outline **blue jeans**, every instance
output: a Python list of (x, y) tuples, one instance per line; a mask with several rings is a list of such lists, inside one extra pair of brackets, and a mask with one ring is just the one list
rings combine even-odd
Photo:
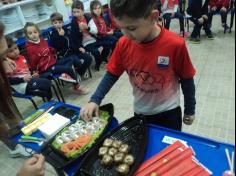
[(68, 59), (72, 61), (72, 63), (76, 69), (79, 74), (80, 76), (81, 74), (81, 76), (85, 74), (86, 70), (88, 69), (92, 62), (92, 57), (87, 53), (79, 53), (81, 54), (73, 55), (69, 56), (64, 59)]

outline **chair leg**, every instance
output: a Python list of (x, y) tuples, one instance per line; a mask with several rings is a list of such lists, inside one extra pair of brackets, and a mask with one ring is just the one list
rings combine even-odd
[(58, 101), (62, 101), (61, 100), (56, 89), (54, 85), (52, 85), (52, 87), (56, 96), (58, 100)]
[(46, 97), (42, 97), (42, 99), (44, 103), (47, 102), (45, 98)]
[(234, 23), (235, 9), (232, 9), (231, 15), (230, 28), (230, 32), (229, 30), (230, 34), (232, 32), (232, 28)]
[(56, 79), (54, 79), (54, 81), (58, 90), (59, 93), (62, 99), (62, 102), (65, 103), (66, 103), (66, 102), (63, 95), (59, 85)]
[(91, 77), (92, 79), (92, 75), (90, 67), (88, 69), (90, 79)]
[(38, 108), (34, 100), (33, 99), (29, 99), (32, 103), (35, 109), (38, 110)]

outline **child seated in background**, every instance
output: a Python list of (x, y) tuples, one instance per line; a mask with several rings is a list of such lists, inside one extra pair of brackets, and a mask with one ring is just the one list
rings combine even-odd
[(183, 13), (182, 15), (179, 11), (179, 0), (161, 0), (162, 8), (163, 17), (165, 20), (165, 28), (169, 30), (172, 17), (173, 18), (177, 18), (179, 19), (180, 27), (180, 35), (183, 36), (184, 30), (184, 20)]
[(92, 57), (87, 53), (83, 47), (80, 47), (72, 45), (71, 39), (70, 32), (67, 27), (63, 27), (64, 22), (63, 19), (63, 15), (59, 13), (55, 12), (57, 13), (54, 13), (50, 16), (51, 22), (54, 28), (51, 33), (50, 35), (51, 43), (52, 41), (52, 46), (56, 49), (58, 53), (58, 57), (62, 58), (66, 58), (75, 60), (77, 63), (77, 65), (76, 69), (80, 76), (84, 76), (87, 70), (90, 66), (92, 61)]
[(209, 23), (211, 27), (212, 23), (213, 15), (219, 13), (221, 14), (222, 27), (227, 29), (226, 30), (230, 29), (229, 28), (227, 25), (227, 17), (228, 11), (230, 4), (230, 0), (210, 0), (210, 4), (209, 2), (210, 7), (210, 11), (208, 15), (209, 17)]
[(33, 23), (27, 23), (24, 28), (24, 31), (28, 40), (26, 44), (26, 49), (29, 59), (30, 68), (37, 73), (42, 77), (50, 78), (51, 79), (52, 74), (60, 74), (64, 75), (59, 78), (61, 79), (70, 82), (74, 83), (74, 90), (80, 94), (86, 94), (90, 92), (87, 88), (83, 87), (78, 83), (77, 76), (73, 68), (72, 69), (73, 64), (73, 61), (69, 59), (64, 59), (56, 60), (56, 52), (53, 48), (49, 47), (47, 41), (46, 41), (42, 38), (40, 38), (40, 34), (38, 26)]
[(112, 48), (113, 50), (118, 40), (122, 35), (122, 33), (117, 31), (114, 31), (112, 28), (108, 27), (103, 16), (102, 7), (102, 5), (100, 1), (96, 0), (92, 1), (91, 1), (90, 5), (90, 9), (92, 17), (92, 19), (94, 22), (96, 26), (96, 29), (90, 31), (96, 31), (95, 33), (91, 33), (95, 35), (96, 35), (99, 41), (107, 42), (108, 44), (112, 45)]
[(48, 101), (52, 98), (51, 85), (51, 81), (47, 79), (43, 78), (39, 78), (39, 75), (36, 73), (32, 75), (31, 74), (25, 58), (24, 56), (20, 55), (19, 49), (18, 48), (16, 44), (11, 38), (7, 37), (6, 39), (8, 47), (8, 50), (6, 54), (7, 58), (11, 60), (14, 67), (12, 70), (7, 70), (8, 79), (12, 86), (17, 92), (28, 95), (33, 95), (41, 97), (46, 97)]
[[(97, 41), (95, 37), (94, 37), (89, 33), (96, 33), (96, 32), (91, 30), (97, 29), (96, 28), (96, 26), (93, 21), (90, 17), (84, 14), (84, 7), (83, 2), (82, 2), (78, 0), (73, 2), (72, 6), (72, 10), (73, 18), (71, 24), (71, 36), (73, 45), (79, 47), (83, 47), (93, 55), (95, 59), (96, 64), (95, 66), (95, 70), (99, 71), (102, 61), (107, 61), (107, 59), (110, 53), (111, 48), (112, 47), (103, 42)], [(104, 48), (100, 54), (99, 48), (102, 47)]]
[(192, 2), (189, 6), (187, 10), (187, 12), (190, 16), (191, 14), (191, 20), (195, 25), (193, 31), (191, 35), (190, 41), (195, 44), (199, 44), (200, 42), (200, 32), (202, 28), (203, 27), (207, 36), (210, 40), (214, 39), (214, 38), (211, 31), (209, 27), (208, 18), (208, 8), (209, 0), (192, 0)]

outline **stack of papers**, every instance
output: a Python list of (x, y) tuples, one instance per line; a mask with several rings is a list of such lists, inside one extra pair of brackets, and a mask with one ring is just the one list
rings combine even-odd
[(48, 140), (54, 137), (55, 135), (69, 124), (70, 124), (70, 120), (69, 119), (62, 116), (58, 114), (56, 114), (37, 129), (39, 130), (40, 130), (40, 131), (44, 136), (44, 137)]
[(136, 173), (135, 176), (189, 176), (209, 176), (213, 174), (195, 158), (195, 154), (192, 148), (183, 143), (179, 141), (177, 141), (144, 163), (143, 164)]

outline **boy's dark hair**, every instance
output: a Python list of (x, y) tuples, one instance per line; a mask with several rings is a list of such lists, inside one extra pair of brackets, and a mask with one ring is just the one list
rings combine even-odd
[(111, 11), (115, 18), (122, 18), (123, 16), (127, 16), (131, 18), (146, 18), (150, 15), (152, 10), (155, 9), (156, 9), (157, 4), (156, 6), (157, 1), (155, 0), (111, 0), (110, 3)]
[(9, 49), (15, 45), (16, 45), (16, 44), (12, 38), (8, 36), (4, 37), (6, 38), (7, 45)]
[(63, 15), (57, 12), (54, 12), (56, 13), (51, 14), (50, 18), (51, 22), (58, 21), (62, 21), (63, 23)]
[(36, 24), (31, 22), (27, 22), (24, 27), (24, 32), (27, 38), (28, 38), (27, 33), (27, 28), (30, 27), (35, 27), (38, 31), (40, 34), (40, 29), (39, 28)]
[(100, 6), (102, 9), (102, 3), (98, 0), (93, 0), (92, 2), (91, 0), (90, 7), (90, 11), (92, 15), (95, 15), (93, 12), (94, 7), (96, 6)]
[(84, 11), (84, 6), (83, 2), (82, 2), (79, 0), (75, 0), (72, 5), (71, 9), (73, 10), (74, 9), (80, 9)]

